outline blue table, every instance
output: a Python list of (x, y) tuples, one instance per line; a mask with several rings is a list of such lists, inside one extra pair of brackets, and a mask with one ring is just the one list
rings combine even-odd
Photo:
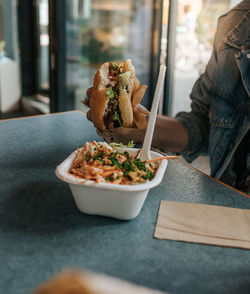
[(79, 111), (0, 121), (0, 263), (0, 293), (15, 294), (27, 294), (36, 286), (52, 275), (68, 267), (74, 267), (107, 274), (138, 284), (173, 293), (250, 293), (250, 251), (237, 249), (155, 239), (153, 237), (160, 200), (171, 200), (218, 205), (250, 209), (250, 199), (177, 161), (170, 161), (162, 183), (156, 188), (150, 191), (142, 210), (138, 217), (131, 221), (121, 221), (109, 218), (82, 214), (76, 207), (68, 185), (60, 181), (55, 175), (55, 167), (60, 163), (75, 149), (82, 146), (85, 141), (102, 140), (97, 135), (93, 126)]

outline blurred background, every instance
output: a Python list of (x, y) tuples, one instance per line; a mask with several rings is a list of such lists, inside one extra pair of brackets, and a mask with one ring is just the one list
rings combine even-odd
[[(0, 119), (72, 110), (88, 111), (82, 103), (87, 89), (92, 85), (93, 77), (98, 67), (106, 61), (117, 61), (129, 58), (133, 61), (137, 76), (142, 84), (149, 85), (142, 103), (150, 110), (159, 67), (161, 63), (167, 65), (167, 72), (164, 95), (160, 104), (159, 112), (166, 115), (174, 116), (177, 112), (190, 109), (189, 95), (195, 81), (204, 70), (211, 53), (218, 17), (240, 2), (235, 0), (122, 0), (0, 0)], [(198, 164), (198, 168), (202, 169), (206, 164), (201, 160)], [(208, 172), (207, 165), (203, 171)]]

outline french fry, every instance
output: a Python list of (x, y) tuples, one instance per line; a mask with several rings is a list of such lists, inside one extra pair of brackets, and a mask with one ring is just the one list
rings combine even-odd
[(104, 178), (105, 177), (106, 177), (115, 173), (117, 171), (115, 169), (107, 171), (102, 174)]
[(162, 156), (164, 157), (159, 157), (151, 159), (146, 161), (146, 163), (148, 163), (160, 160), (167, 159), (176, 159), (180, 157), (178, 156)]
[(120, 178), (115, 180), (111, 183), (115, 184), (119, 184), (120, 183), (122, 179)]
[(112, 166), (105, 165), (102, 167), (103, 169), (104, 170), (106, 171), (107, 170), (112, 170), (115, 168)]

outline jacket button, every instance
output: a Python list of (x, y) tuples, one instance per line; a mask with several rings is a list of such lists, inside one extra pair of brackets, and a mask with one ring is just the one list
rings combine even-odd
[(232, 150), (234, 145), (233, 143), (234, 142), (230, 143), (229, 148), (229, 150)]

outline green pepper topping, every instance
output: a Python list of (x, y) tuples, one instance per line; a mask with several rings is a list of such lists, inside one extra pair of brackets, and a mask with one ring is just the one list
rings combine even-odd
[(115, 63), (113, 63), (112, 66), (114, 70), (119, 69), (119, 66)]
[(118, 113), (119, 112), (115, 110), (113, 114), (113, 120), (118, 121), (120, 126), (121, 126), (121, 122), (120, 117)]
[(85, 160), (87, 163), (90, 159), (92, 157), (88, 154), (86, 154), (85, 156)]
[(105, 179), (106, 181), (110, 181), (111, 182), (115, 180), (113, 177), (106, 177)]
[(112, 87), (113, 86), (109, 86), (106, 91), (107, 96), (108, 94), (109, 99), (115, 98), (114, 97), (114, 93)]

